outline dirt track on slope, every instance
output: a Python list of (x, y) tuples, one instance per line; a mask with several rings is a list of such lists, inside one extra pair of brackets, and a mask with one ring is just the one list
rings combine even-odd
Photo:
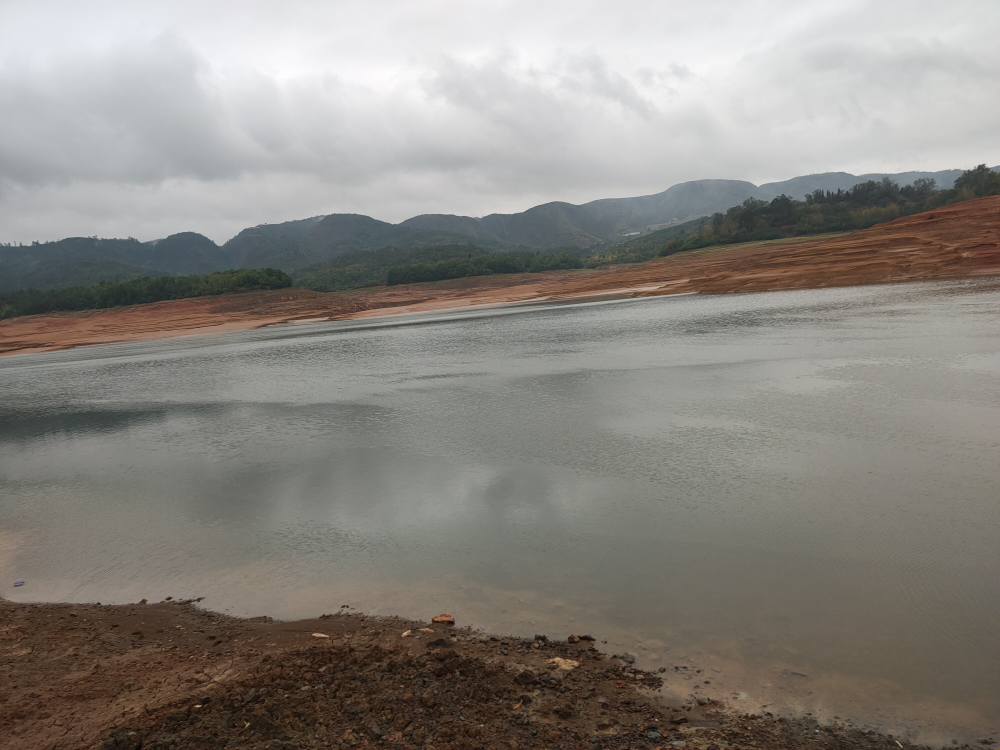
[(687, 293), (713, 294), (815, 288), (923, 280), (958, 279), (1000, 275), (1000, 195), (960, 203), (836, 237), (705, 248), (643, 263), (596, 270), (474, 278), (329, 294), (293, 289), (164, 302), (112, 310), (30, 316), (0, 322), (0, 354), (61, 349), (88, 344), (140, 340), (236, 330), (306, 320), (330, 320), (465, 308), (499, 304), (607, 297), (635, 297)]

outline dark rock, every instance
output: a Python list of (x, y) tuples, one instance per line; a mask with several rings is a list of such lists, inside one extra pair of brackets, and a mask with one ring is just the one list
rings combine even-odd
[(649, 731), (646, 735), (648, 739), (653, 740), (658, 740), (663, 736), (657, 731)]
[(102, 746), (108, 750), (139, 750), (142, 746), (142, 737), (137, 731), (130, 729), (123, 728), (114, 731)]
[(567, 704), (562, 704), (554, 708), (553, 714), (559, 718), (565, 720), (572, 718), (574, 714), (572, 707)]
[(250, 720), (250, 724), (249, 728), (258, 732), (266, 732), (270, 731), (273, 725), (269, 716), (265, 713), (261, 713), (253, 716)]
[(364, 728), (366, 732), (372, 740), (378, 740), (383, 734), (378, 724), (373, 719), (364, 725)]
[(674, 714), (670, 719), (670, 723), (673, 725), (681, 725), (689, 722), (689, 718), (682, 714)]
[(525, 686), (533, 684), (537, 682), (537, 677), (533, 672), (526, 670), (517, 675), (516, 680), (520, 685)]

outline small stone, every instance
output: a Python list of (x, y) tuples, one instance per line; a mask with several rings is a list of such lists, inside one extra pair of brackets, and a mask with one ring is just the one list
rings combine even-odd
[(372, 740), (376, 740), (380, 738), (383, 734), (380, 728), (376, 722), (373, 720), (365, 724), (365, 729), (369, 735)]
[(635, 656), (628, 653), (623, 653), (620, 657), (621, 660), (629, 664), (634, 664), (636, 660)]
[(321, 633), (315, 632), (317, 633), (312, 633), (312, 637), (316, 638), (325, 639), (329, 639), (330, 637), (329, 635)]
[(649, 731), (646, 735), (648, 739), (653, 740), (658, 740), (663, 736), (657, 731)]
[(674, 741), (670, 743), (672, 747), (676, 747), (681, 748), (686, 747), (686, 742), (682, 741)]
[(547, 663), (563, 670), (569, 671), (581, 666), (579, 661), (557, 657), (547, 660)]
[(432, 617), (432, 622), (440, 624), (455, 625), (455, 618), (449, 614), (443, 613)]
[(578, 643), (581, 639), (577, 636), (573, 634), (572, 634), (567, 638), (567, 642), (573, 644)]

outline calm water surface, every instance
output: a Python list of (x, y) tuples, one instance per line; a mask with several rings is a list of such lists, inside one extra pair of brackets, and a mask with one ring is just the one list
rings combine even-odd
[(669, 676), (673, 692), (721, 697), (734, 705), (842, 716), (932, 742), (987, 736), (1000, 726), (1000, 286), (988, 283), (941, 283), (714, 297), (687, 296), (377, 321), (310, 324), (231, 334), (97, 347), (0, 359), (0, 595), (17, 600), (124, 602), (204, 595), (206, 607), (237, 613), (304, 618), (350, 605), (367, 611), (425, 617), (449, 610), (463, 623), (515, 634), (590, 632), (608, 640), (608, 650), (635, 652), (646, 667), (697, 665), (702, 681)]

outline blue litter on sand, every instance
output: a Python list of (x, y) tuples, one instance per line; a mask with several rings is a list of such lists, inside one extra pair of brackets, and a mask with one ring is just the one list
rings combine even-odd
[(18, 587), (22, 586), (26, 583), (25, 582), (22, 578), (14, 582), (14, 587)]

